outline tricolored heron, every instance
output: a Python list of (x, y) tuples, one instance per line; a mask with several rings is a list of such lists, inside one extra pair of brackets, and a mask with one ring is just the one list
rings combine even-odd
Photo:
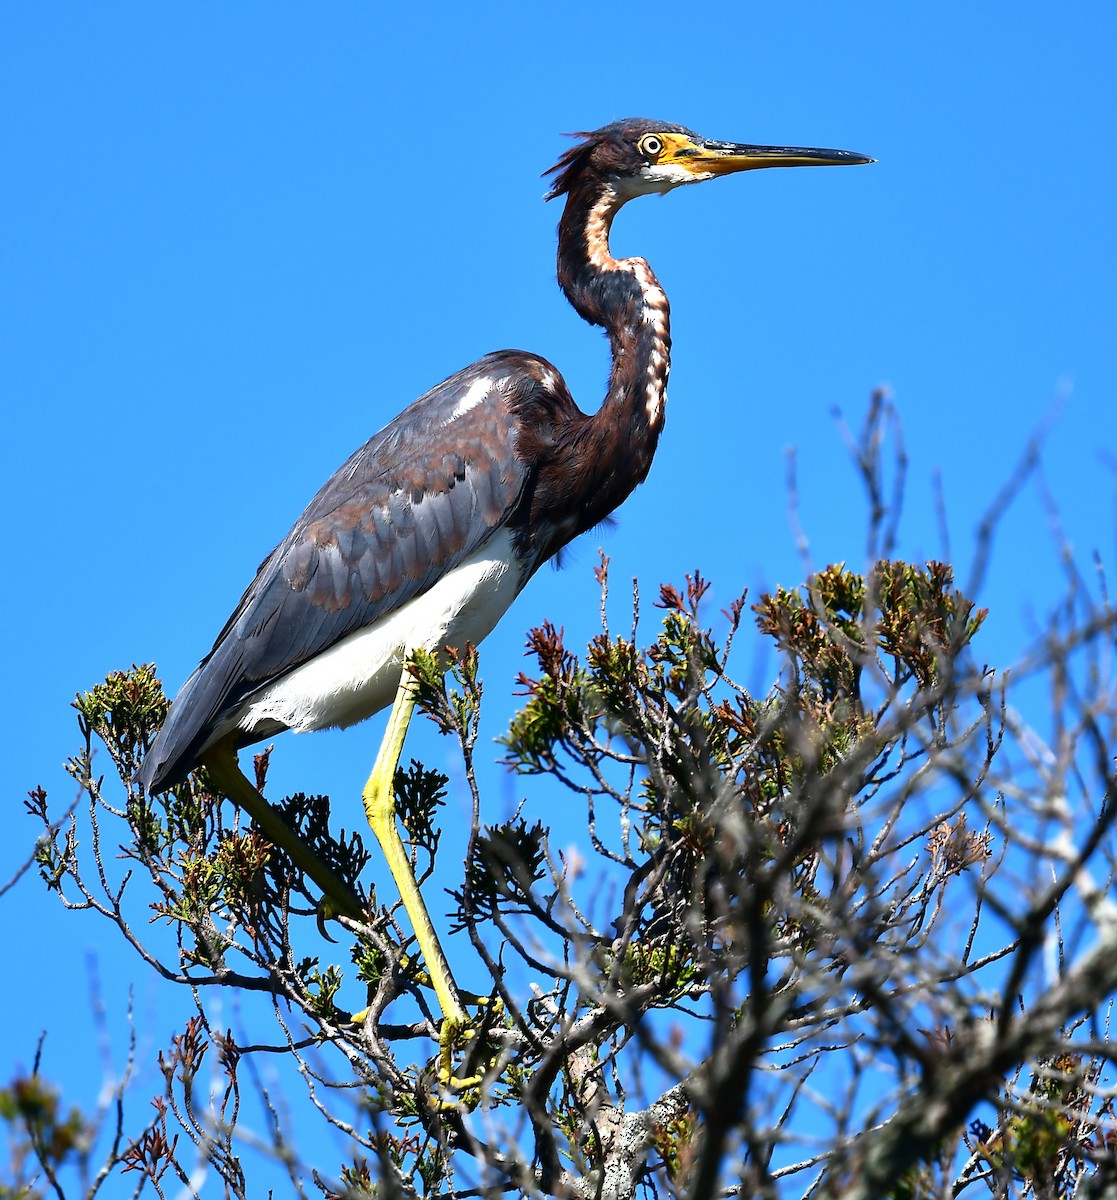
[(202, 764), (218, 787), (249, 812), (319, 885), (333, 908), (361, 920), (357, 899), (293, 835), (238, 769), (237, 750), (284, 730), (306, 731), (353, 724), (392, 704), (387, 731), (362, 796), (367, 817), (391, 867), (443, 1012), (442, 1048), (466, 1017), (396, 826), (393, 781), (414, 704), (414, 681), (406, 662), (413, 652), (481, 642), (540, 565), (615, 509), (647, 475), (663, 424), (670, 344), (668, 299), (643, 258), (614, 259), (609, 246), (610, 225), (621, 206), (638, 196), (755, 168), (869, 163), (871, 159), (848, 151), (736, 144), (709, 140), (679, 125), (629, 118), (586, 135), (560, 158), (548, 198), (567, 196), (558, 231), (557, 282), (577, 312), (609, 335), (613, 363), (605, 400), (592, 416), (579, 410), (557, 369), (538, 356), (510, 349), (487, 355), (423, 395), (351, 456), (320, 490), (286, 537), (267, 557), (210, 651), (179, 692), (136, 777), (149, 794), (169, 789)]

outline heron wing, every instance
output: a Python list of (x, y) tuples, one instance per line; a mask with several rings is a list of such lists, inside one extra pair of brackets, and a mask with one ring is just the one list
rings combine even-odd
[(208, 654), (180, 692), (137, 777), (152, 792), (185, 778), (214, 729), (254, 692), (422, 594), (445, 573), (479, 549), (496, 530), (514, 524), (530, 480), (528, 468), (516, 453), (516, 413), (523, 409), (526, 393), (537, 392), (550, 364), (518, 352), (506, 351), (487, 356), (426, 393), (359, 449), (324, 485), (281, 543), (266, 558)]

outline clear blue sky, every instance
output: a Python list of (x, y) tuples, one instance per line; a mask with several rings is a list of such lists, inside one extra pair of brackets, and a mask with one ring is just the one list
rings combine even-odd
[[(1057, 397), (1066, 402), (1044, 450), (1044, 474), (1079, 554), (1100, 551), (1113, 579), (1117, 371), (1117, 168), (1110, 144), (1117, 107), (1117, 10), (1105, 5), (835, 4), (448, 5), (43, 3), (6, 4), (0, 17), (0, 154), (0, 385), (6, 413), (2, 480), (10, 528), (3, 761), (4, 830), (0, 879), (16, 868), (34, 835), (20, 798), (40, 782), (62, 803), (73, 791), (59, 764), (78, 744), (69, 700), (113, 669), (153, 659), (173, 691), (208, 647), (259, 562), (332, 469), (415, 395), (491, 348), (531, 348), (556, 362), (585, 409), (596, 406), (607, 370), (605, 342), (568, 308), (553, 282), (555, 206), (543, 204), (541, 175), (567, 144), (559, 134), (635, 114), (682, 122), (716, 138), (849, 148), (878, 158), (871, 168), (760, 172), (633, 204), (616, 223), (614, 249), (650, 259), (673, 302), (674, 361), (666, 432), (649, 480), (620, 511), (617, 528), (584, 537), (561, 572), (543, 569), (483, 648), (487, 738), (506, 727), (526, 627), (548, 617), (582, 642), (596, 629), (596, 546), (612, 555), (617, 620), (633, 575), (650, 603), (658, 584), (699, 566), (717, 585), (710, 614), (736, 594), (801, 581), (784, 486), (788, 447), (799, 454), (803, 520), (815, 562), (863, 563), (863, 500), (830, 410), (859, 423), (871, 388), (887, 383), (903, 418), (911, 479), (900, 550), (907, 557), (942, 555), (929, 480), (941, 471), (958, 561), (966, 563), (973, 527)], [(39, 1030), (52, 1030), (45, 1071), (74, 1078), (74, 1101), (95, 1095), (100, 1070), (89, 1035), (87, 953), (96, 952), (110, 1007), (135, 979), (141, 1020), (163, 1044), (183, 1010), (92, 917), (62, 916), (31, 877), (3, 901), (7, 962), (34, 973), (36, 987), (3, 989), (0, 1082), (30, 1060)], [(983, 637), (990, 662), (1006, 663), (1062, 589), (1043, 506), (1030, 491), (1007, 517), (981, 601), (994, 611)], [(279, 740), (273, 784), (356, 797), (381, 731), (379, 722), (345, 733)], [(504, 817), (524, 789), (491, 764), (481, 774), (492, 815)], [(767, 687), (774, 665), (742, 644), (742, 676)], [(438, 766), (449, 747), (420, 730), (408, 748)], [(448, 845), (458, 846), (462, 797), (451, 796)]]

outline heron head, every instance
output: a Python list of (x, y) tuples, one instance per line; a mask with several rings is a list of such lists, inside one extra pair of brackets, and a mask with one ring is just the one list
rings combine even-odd
[(565, 153), (547, 173), (556, 175), (547, 199), (574, 191), (584, 181), (610, 186), (623, 200), (647, 193), (663, 193), (682, 185), (695, 183), (746, 170), (775, 167), (869, 164), (875, 159), (844, 150), (746, 144), (710, 140), (682, 126), (640, 118), (630, 118), (607, 125), (597, 131), (573, 135), (583, 140)]

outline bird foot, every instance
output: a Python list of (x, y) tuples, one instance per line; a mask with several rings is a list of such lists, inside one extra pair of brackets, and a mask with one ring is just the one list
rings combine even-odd
[[(443, 1094), (438, 1101), (439, 1107), (447, 1108), (474, 1107), (480, 1098), (479, 1088), (500, 1063), (500, 1047), (487, 1036), (493, 1024), (503, 1013), (503, 1001), (498, 997), (470, 997), (469, 1001), (484, 1010), (478, 1026), (465, 1012), (444, 1017), (440, 1028), (438, 1084)], [(456, 1074), (454, 1068), (455, 1051), (464, 1050), (461, 1074)]]
[[(467, 994), (466, 1002), (483, 1010), (477, 1021), (463, 1011), (443, 1018), (440, 1026), (437, 1081), (440, 1094), (433, 1102), (436, 1108), (451, 1110), (472, 1110), (480, 1100), (480, 1087), (500, 1063), (501, 1047), (488, 1035), (493, 1025), (503, 1015), (504, 1005), (500, 998)], [(349, 1020), (352, 1025), (362, 1025), (370, 1012), (368, 1008), (352, 1014)], [(455, 1054), (462, 1052), (462, 1073), (455, 1073)]]

